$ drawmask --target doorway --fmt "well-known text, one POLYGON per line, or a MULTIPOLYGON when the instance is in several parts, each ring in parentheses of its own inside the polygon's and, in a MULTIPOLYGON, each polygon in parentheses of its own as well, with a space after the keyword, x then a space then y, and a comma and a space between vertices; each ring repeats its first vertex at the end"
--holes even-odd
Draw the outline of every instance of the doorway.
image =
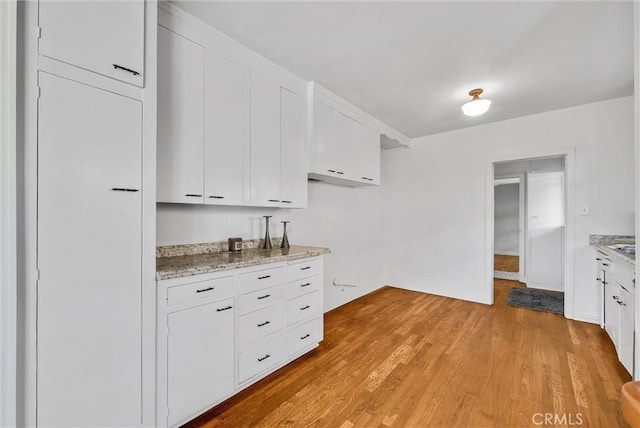
MULTIPOLYGON (((572 181, 573 149, 544 155, 495 160, 491 162, 490 190, 488 194, 487 239, 490 252, 486 258, 493 274, 493 269, 499 270, 501 258, 517 258, 518 272, 509 279, 514 286, 565 292, 565 316, 571 318, 573 314, 573 270, 569 261, 572 257, 571 246, 567 241, 567 229, 571 227, 570 205, 572 205, 572 181)), ((493 297, 493 276, 500 277, 494 274, 491 279, 492 301, 493 297)))

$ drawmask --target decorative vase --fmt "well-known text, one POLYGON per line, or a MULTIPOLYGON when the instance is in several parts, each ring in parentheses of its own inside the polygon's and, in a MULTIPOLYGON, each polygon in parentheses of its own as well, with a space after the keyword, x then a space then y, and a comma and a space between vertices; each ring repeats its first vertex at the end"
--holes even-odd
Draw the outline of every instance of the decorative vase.
POLYGON ((287 234, 287 223, 289 223, 289 221, 282 221, 280 222, 284 224, 283 236, 282 239, 281 248, 285 248, 286 249, 290 248, 290 246, 287 234))
POLYGON ((273 216, 262 216, 265 218, 266 224, 265 235, 264 240, 261 247, 263 249, 272 249, 272 245, 269 230, 269 219, 273 216))

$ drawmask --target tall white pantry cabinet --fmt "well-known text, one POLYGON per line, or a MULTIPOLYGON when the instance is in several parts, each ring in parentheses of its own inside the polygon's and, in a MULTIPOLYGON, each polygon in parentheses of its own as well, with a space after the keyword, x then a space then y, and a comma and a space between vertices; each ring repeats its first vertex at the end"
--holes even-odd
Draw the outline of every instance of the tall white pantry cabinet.
POLYGON ((23 408, 18 409, 20 426, 154 426, 155 385, 155 201, 156 53, 157 4, 153 1, 134 0, 123 2, 22 2, 21 40, 24 47, 22 98, 24 102, 26 279, 25 301, 24 388, 23 408))

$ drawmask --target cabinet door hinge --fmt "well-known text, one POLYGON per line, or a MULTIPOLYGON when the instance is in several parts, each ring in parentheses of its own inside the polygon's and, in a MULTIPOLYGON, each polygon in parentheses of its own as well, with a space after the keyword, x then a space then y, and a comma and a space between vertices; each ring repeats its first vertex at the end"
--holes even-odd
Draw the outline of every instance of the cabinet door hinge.
POLYGON ((39 281, 41 278, 40 270, 37 267, 36 269, 36 281, 39 281))
POLYGON ((41 97, 41 88, 38 84, 37 89, 37 99, 40 99, 41 97))
POLYGON ((37 26, 36 29, 36 38, 37 40, 41 39, 42 33, 42 28, 39 26, 37 26))

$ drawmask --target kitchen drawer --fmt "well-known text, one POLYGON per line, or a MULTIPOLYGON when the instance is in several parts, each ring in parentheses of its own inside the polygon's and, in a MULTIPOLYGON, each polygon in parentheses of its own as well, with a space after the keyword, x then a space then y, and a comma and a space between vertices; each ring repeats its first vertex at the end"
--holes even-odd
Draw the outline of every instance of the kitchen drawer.
POLYGON ((299 261, 293 262, 287 266, 287 280, 288 282, 296 280, 313 276, 318 275, 322 272, 322 263, 321 259, 317 258, 311 259, 306 259, 299 261))
POLYGON ((244 294, 239 296, 238 306, 239 310, 239 314, 244 314, 269 306, 282 297, 284 285, 276 285, 278 286, 259 290, 249 293, 244 294))
POLYGON ((296 280, 288 283, 285 290, 285 296, 288 300, 314 291, 319 290, 322 285, 322 276, 317 275, 313 277, 296 280))
POLYGON ((268 369, 281 361, 283 357, 283 336, 279 333, 266 338, 238 355, 238 383, 240 384, 268 369))
POLYGON ((286 315, 287 325, 291 325, 300 321, 318 316, 321 313, 319 305, 319 292, 315 290, 315 292, 298 297, 288 301, 286 305, 286 315))
POLYGON ((220 296, 224 297, 231 294, 233 290, 233 276, 224 277, 213 279, 176 286, 169 287, 167 293, 167 304, 170 306, 197 300, 202 300, 220 296))
POLYGON ((239 346, 242 347, 249 345, 253 342, 273 333, 281 329, 283 325, 283 307, 281 302, 272 306, 238 317, 238 334, 239 346))
POLYGON ((253 271, 239 275, 239 292, 244 293, 262 289, 285 283, 285 270, 283 265, 278 267, 253 271))
POLYGON ((285 346, 288 357, 303 349, 311 345, 315 345, 319 339, 319 331, 318 327, 320 319, 316 318, 311 321, 305 323, 287 332, 285 339, 285 346))
POLYGON ((629 266, 622 264, 625 262, 617 262, 615 272, 612 276, 615 281, 622 287, 632 294, 635 292, 634 274, 634 270, 629 266))

